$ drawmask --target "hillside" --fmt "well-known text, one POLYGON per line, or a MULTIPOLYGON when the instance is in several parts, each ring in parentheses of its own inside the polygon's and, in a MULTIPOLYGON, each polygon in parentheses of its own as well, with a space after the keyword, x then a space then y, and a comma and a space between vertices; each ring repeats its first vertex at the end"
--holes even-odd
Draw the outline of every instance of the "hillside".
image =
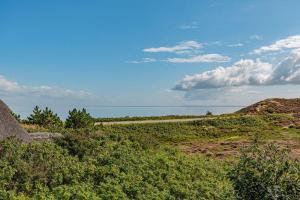
POLYGON ((236 113, 251 114, 257 114, 274 113, 281 114, 279 113, 287 114, 291 114, 300 113, 300 98, 291 99, 277 98, 270 98, 272 99, 267 99, 256 103, 240 110, 236 113))

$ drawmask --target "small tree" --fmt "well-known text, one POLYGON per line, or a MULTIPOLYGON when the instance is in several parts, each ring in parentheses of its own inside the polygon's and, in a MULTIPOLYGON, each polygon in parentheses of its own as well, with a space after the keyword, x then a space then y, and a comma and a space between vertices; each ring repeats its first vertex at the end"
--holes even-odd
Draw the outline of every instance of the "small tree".
POLYGON ((300 192, 300 165, 299 161, 290 159, 287 150, 280 150, 276 145, 269 145, 266 147, 259 147, 256 143, 243 151, 240 160, 237 165, 233 168, 229 174, 229 177, 233 183, 234 188, 236 192, 237 199, 246 200, 256 200, 283 199, 298 200, 300 192))
POLYGON ((71 128, 75 129, 80 128, 88 128, 92 126, 94 121, 93 119, 87 111, 83 108, 82 110, 78 110, 75 108, 71 111, 69 111, 69 115, 67 119, 66 118, 65 127, 67 128, 71 128))
POLYGON ((40 106, 35 106, 34 110, 33 108, 33 112, 28 118, 28 122, 32 124, 34 124, 41 125, 42 117, 42 110, 38 107, 40 106))
POLYGON ((34 124, 45 127, 59 127, 63 125, 62 121, 60 119, 57 114, 53 113, 54 112, 47 107, 43 110, 41 110, 37 105, 34 109, 32 114, 28 118, 28 122, 32 124, 34 124))
POLYGON ((46 127, 59 127, 63 125, 62 121, 60 119, 56 113, 53 113, 52 109, 51 111, 47 106, 43 111, 41 115, 41 124, 39 125, 46 127))
POLYGON ((207 111, 206 114, 206 116, 212 116, 213 115, 211 111, 207 111))

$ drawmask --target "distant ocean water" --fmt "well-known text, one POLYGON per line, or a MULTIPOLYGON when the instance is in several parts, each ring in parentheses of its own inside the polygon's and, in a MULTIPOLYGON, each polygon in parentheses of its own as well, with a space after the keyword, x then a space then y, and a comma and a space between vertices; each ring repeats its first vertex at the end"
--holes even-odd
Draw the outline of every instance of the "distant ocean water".
MULTIPOLYGON (((220 114, 231 113, 236 111, 240 109, 245 106, 223 106, 213 105, 211 106, 86 106, 87 111, 94 117, 115 117, 138 116, 154 116, 177 115, 205 115, 208 110, 214 114, 220 114)), ((48 106, 56 113, 64 119, 68 116, 68 111, 75 107, 64 107, 48 106)), ((32 107, 26 107, 22 106, 13 108, 13 110, 20 114, 23 118, 27 118, 32 112, 32 107)), ((80 106, 74 106, 80 109, 80 106)))
POLYGON ((101 117, 114 117, 137 116, 154 116, 175 115, 204 115, 208 110, 214 114, 220 114, 231 113, 236 111, 242 108, 244 106, 102 106, 100 107, 88 107, 89 112, 94 116, 101 117))

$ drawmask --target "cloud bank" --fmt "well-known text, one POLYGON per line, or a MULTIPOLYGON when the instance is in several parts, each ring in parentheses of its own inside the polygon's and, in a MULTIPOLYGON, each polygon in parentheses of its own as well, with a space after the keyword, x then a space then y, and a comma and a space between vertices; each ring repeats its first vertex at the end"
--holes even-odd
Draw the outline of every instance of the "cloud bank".
POLYGON ((17 82, 6 79, 4 76, 0 75, 0 93, 4 95, 11 95, 32 96, 45 97, 66 98, 85 98, 90 96, 92 95, 88 92, 80 90, 81 91, 75 91, 58 87, 46 86, 31 86, 21 85, 17 82))
POLYGON ((300 35, 294 35, 296 36, 291 36, 281 40, 279 40, 270 45, 266 46, 263 46, 259 48, 254 50, 252 53, 255 54, 259 54, 272 52, 281 51, 288 49, 299 49, 300 47, 300 35))
POLYGON ((228 87, 245 86, 277 85, 290 84, 300 84, 300 54, 295 52, 294 52, 278 64, 276 66, 266 62, 263 62, 258 59, 254 61, 249 59, 245 60, 241 60, 235 63, 229 67, 217 67, 216 69, 197 74, 184 76, 184 78, 175 85, 174 90, 189 91, 200 89, 224 88, 228 87))

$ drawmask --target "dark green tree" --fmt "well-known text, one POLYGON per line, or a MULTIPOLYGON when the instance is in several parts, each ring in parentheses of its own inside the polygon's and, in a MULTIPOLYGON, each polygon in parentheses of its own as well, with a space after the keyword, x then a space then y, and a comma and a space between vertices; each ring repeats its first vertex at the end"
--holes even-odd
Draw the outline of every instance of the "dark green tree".
POLYGON ((69 111, 69 115, 67 119, 66 118, 65 127, 67 128, 71 128, 75 129, 80 128, 88 128, 93 126, 94 121, 90 114, 89 114, 84 107, 82 110, 78 110, 75 108, 71 111, 69 111))
POLYGON ((61 120, 56 113, 55 113, 50 109, 47 107, 43 110, 42 110, 37 106, 36 106, 33 111, 33 112, 28 119, 29 123, 34 124, 45 127, 61 127, 63 124, 61 120))
POLYGON ((33 108, 33 113, 28 117, 28 121, 29 123, 34 124, 41 125, 42 119, 42 110, 38 107, 40 106, 35 106, 34 110, 33 108))
POLYGON ((43 111, 41 115, 41 124, 39 125, 46 127, 53 127, 62 126, 63 124, 62 122, 56 113, 53 113, 52 109, 51 111, 47 106, 43 111))
POLYGON ((206 116, 212 116, 213 115, 211 111, 207 111, 206 114, 206 116))

